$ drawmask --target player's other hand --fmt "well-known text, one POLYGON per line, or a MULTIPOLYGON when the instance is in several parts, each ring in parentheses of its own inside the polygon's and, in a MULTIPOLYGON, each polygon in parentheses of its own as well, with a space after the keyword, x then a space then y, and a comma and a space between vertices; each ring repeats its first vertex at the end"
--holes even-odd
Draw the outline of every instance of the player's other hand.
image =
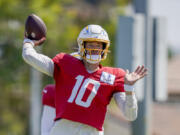
POLYGON ((126 74, 124 78, 124 83, 128 85, 134 85, 136 81, 137 81, 147 75, 147 70, 148 72, 147 68, 144 67, 144 65, 140 66, 138 66, 134 72, 129 73, 128 69, 127 71, 126 69, 126 74))

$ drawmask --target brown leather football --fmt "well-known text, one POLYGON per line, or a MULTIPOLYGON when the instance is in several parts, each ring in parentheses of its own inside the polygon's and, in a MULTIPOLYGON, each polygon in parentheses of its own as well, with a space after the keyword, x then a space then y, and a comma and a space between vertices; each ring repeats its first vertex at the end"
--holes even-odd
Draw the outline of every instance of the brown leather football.
POLYGON ((30 39, 33 40, 38 40, 42 38, 42 37, 46 37, 46 35, 47 29, 45 24, 41 18, 34 14, 31 14, 31 16, 30 14, 26 20, 25 27, 25 36, 30 39))

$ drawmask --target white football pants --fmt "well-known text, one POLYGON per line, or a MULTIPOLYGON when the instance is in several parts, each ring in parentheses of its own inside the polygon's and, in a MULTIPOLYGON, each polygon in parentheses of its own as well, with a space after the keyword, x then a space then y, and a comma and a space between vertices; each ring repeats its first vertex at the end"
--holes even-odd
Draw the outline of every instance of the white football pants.
POLYGON ((98 131, 97 129, 87 125, 76 122, 70 121, 71 120, 61 119, 59 121, 58 119, 55 123, 55 124, 51 130, 50 135, 103 135, 103 131, 98 131))

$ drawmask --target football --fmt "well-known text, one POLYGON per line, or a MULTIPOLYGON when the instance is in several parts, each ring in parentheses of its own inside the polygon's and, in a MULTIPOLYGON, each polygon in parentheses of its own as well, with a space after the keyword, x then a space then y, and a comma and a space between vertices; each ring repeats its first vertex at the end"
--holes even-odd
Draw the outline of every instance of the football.
POLYGON ((28 16, 26 20, 25 27, 25 36, 29 39, 34 40, 38 40, 42 38, 42 37, 46 37, 46 35, 47 29, 45 24, 41 18, 34 14, 32 14, 28 16))

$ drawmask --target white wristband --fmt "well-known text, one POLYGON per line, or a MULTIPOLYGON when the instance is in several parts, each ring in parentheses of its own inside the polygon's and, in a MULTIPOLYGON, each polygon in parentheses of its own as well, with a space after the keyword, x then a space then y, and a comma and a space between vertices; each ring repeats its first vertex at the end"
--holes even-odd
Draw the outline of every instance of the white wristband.
POLYGON ((125 91, 132 92, 130 91, 134 92, 134 85, 128 85, 124 84, 124 87, 125 91))
POLYGON ((23 44, 28 43, 32 44, 33 48, 34 46, 34 42, 31 40, 27 38, 25 38, 23 42, 23 44))

